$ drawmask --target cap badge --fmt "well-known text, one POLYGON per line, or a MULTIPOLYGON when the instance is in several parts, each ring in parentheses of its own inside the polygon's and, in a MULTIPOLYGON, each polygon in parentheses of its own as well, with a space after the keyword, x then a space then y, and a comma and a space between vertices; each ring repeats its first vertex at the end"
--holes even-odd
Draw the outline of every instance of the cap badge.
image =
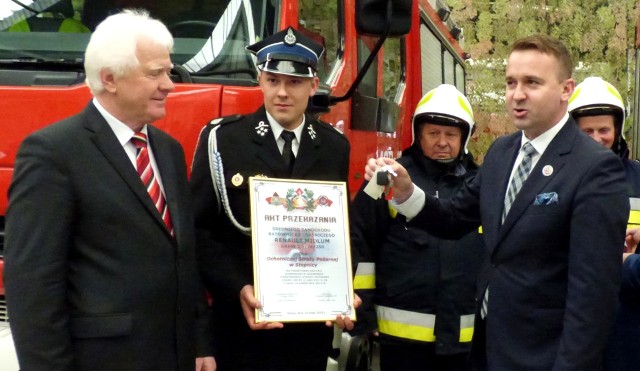
POLYGON ((291 28, 289 28, 287 34, 286 36, 285 34, 284 40, 285 44, 290 45, 292 45, 296 43, 296 38, 291 28))
POLYGON ((264 136, 269 130, 269 125, 265 124, 265 122, 264 121, 260 121, 258 125, 258 126, 255 127, 256 133, 261 136, 264 136))
POLYGON ((237 187, 241 185, 243 182, 243 176, 239 173, 238 173, 234 175, 231 180, 232 184, 237 187))
POLYGON ((311 124, 309 124, 309 126, 307 128, 309 134, 311 138, 311 139, 315 139, 316 135, 316 133, 311 124))

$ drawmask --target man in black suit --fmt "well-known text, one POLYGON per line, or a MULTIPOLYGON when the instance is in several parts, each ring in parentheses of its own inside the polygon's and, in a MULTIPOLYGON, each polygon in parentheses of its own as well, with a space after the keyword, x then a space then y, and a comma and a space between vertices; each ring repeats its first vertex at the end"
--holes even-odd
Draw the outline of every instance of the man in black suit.
POLYGON ((548 36, 537 35, 518 40, 512 47, 506 67, 506 100, 508 112, 519 131, 496 140, 488 151, 479 174, 450 200, 439 200, 426 195, 413 185, 404 168, 391 159, 370 160, 367 166, 367 178, 371 177, 377 168, 386 164, 397 173, 394 183, 394 199, 410 224, 447 238, 456 238, 482 224, 486 248, 484 262, 478 279, 476 329, 474 336, 475 362, 479 369, 548 371, 553 370, 599 370, 603 351, 611 326, 620 282, 620 264, 629 205, 625 188, 623 167, 617 156, 582 133, 567 112, 568 101, 574 89, 571 55, 561 42, 548 36))
MULTIPOLYGON (((195 202, 199 265, 206 286, 214 300, 213 320, 217 345, 216 357, 220 370, 266 370, 283 371, 288 370, 325 371, 333 334, 331 323, 299 323, 255 322, 254 310, 261 305, 254 295, 249 193, 248 180, 251 176, 347 182, 350 146, 346 138, 331 126, 305 114, 309 98, 316 92, 319 82, 315 69, 324 48, 290 27, 248 47, 249 52, 255 53, 260 70, 259 83, 264 95, 264 105, 251 115, 227 117, 215 120, 202 131, 194 159, 191 181, 195 202)), ((339 326, 353 327, 350 319, 336 318, 339 326)))
POLYGON ((108 18, 98 26, 87 47, 85 57, 86 81, 95 97, 82 112, 30 135, 20 147, 9 192, 9 205, 6 217, 5 284, 12 329, 21 370, 47 370, 173 370, 216 369, 213 357, 195 358, 212 353, 204 345, 197 350, 197 314, 205 305, 196 265, 192 207, 183 152, 178 142, 149 124, 165 115, 165 99, 174 86, 168 75, 172 66, 169 56, 174 41, 165 26, 142 11, 126 11, 108 18))

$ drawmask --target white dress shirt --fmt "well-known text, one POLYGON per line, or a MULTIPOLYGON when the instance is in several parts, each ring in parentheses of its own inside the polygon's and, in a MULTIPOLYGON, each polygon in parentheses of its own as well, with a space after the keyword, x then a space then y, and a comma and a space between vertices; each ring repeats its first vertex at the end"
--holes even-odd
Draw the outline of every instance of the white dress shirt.
MULTIPOLYGON (((284 139, 280 137, 282 131, 287 130, 280 125, 268 112, 266 112, 267 118, 277 144, 279 150, 282 155, 284 144, 284 139)), ((305 116, 303 115, 302 121, 300 125, 295 129, 293 131, 295 135, 295 138, 292 142, 292 149, 293 155, 297 157, 298 149, 299 151, 300 141, 305 122, 305 116)))
MULTIPOLYGON (((133 166, 137 170, 137 164, 136 160, 137 150, 131 139, 135 133, 132 129, 109 113, 98 101, 96 98, 93 98, 93 103, 99 112, 106 121, 116 136, 119 142, 123 147, 133 166)), ((141 132, 147 135, 147 148, 149 155, 151 165, 154 172, 154 175, 158 182, 163 194, 167 195, 164 191, 162 179, 155 160, 151 144, 151 139, 148 135, 147 125, 144 125, 141 132)))

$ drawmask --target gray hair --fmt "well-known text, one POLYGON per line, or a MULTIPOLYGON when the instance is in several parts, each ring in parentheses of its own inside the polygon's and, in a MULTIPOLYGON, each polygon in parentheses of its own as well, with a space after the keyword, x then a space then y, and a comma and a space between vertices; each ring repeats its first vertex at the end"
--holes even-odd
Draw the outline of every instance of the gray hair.
POLYGON ((91 37, 86 50, 84 64, 86 75, 86 83, 95 96, 104 90, 100 74, 103 69, 108 69, 117 77, 121 77, 140 65, 136 55, 137 43, 142 39, 164 46, 170 51, 173 47, 173 37, 164 24, 158 20, 151 18, 146 10, 129 9, 108 17, 97 26, 91 37))

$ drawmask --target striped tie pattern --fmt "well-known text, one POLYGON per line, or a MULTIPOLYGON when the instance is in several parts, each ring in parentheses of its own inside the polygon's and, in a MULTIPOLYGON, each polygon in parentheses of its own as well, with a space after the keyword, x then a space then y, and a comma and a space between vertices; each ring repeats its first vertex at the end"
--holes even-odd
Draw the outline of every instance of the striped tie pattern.
POLYGON ((504 203, 504 208, 502 218, 503 223, 509 210, 523 184, 531 171, 532 157, 536 152, 535 148, 531 144, 529 141, 522 146, 520 151, 523 152, 523 158, 516 171, 511 181, 507 191, 504 203))
POLYGON ((137 150, 136 162, 137 166, 137 170, 143 184, 146 188, 150 196, 152 201, 156 207, 172 236, 174 233, 170 213, 163 194, 153 170, 150 160, 147 145, 147 135, 141 132, 133 134, 131 141, 135 146, 137 150))
MULTIPOLYGON (((505 197, 503 214, 502 215, 502 221, 503 223, 510 208, 523 184, 531 171, 532 159, 533 155, 537 152, 530 142, 526 142, 519 151, 522 151, 524 156, 515 173, 510 183, 505 197)), ((488 307, 489 287, 487 287, 484 293, 481 309, 481 318, 485 318, 488 311, 488 307)))

